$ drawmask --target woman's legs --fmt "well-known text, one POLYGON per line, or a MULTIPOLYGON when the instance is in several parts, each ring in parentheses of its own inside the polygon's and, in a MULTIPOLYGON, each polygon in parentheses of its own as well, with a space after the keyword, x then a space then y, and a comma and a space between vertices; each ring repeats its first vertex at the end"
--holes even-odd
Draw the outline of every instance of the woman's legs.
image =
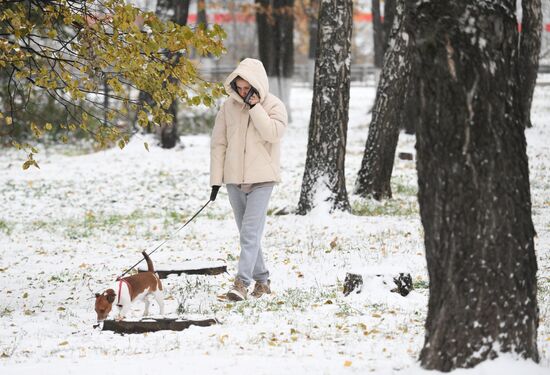
POLYGON ((273 188, 272 186, 256 188, 249 193, 244 193, 235 186, 231 185, 227 185, 228 194, 240 234, 241 251, 238 264, 238 271, 237 276, 247 287, 255 280, 265 283, 270 275, 265 265, 261 247, 261 240, 266 218, 267 209, 269 201, 273 188))

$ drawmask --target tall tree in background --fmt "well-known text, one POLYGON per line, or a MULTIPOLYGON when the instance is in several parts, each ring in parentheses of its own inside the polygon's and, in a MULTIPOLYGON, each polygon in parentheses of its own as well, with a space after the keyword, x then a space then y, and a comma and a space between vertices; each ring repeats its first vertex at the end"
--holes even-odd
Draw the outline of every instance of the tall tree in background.
POLYGON ((384 13, 382 17, 381 11, 380 0, 373 0, 371 4, 373 31, 374 61, 375 68, 382 68, 386 51, 387 50, 396 10, 396 0, 388 0, 384 1, 384 13))
POLYGON ((350 82, 351 39, 353 20, 353 0, 341 0, 337 1, 321 0, 318 20, 319 24, 318 32, 312 108, 310 120, 307 155, 298 209, 298 214, 305 214, 313 208, 318 198, 330 202, 331 210, 339 210, 350 211, 345 181, 345 151, 347 135, 350 82))
POLYGON ((520 53, 515 0, 503 0, 496 4, 492 1, 467 0, 461 1, 441 0, 419 3, 411 11, 412 20, 408 30, 416 39, 415 57, 417 61, 421 92, 421 120, 417 134, 417 160, 420 214, 424 230, 429 283, 429 299, 424 346, 419 357, 423 367, 447 372, 455 368, 470 367, 509 351, 538 362, 537 337, 538 318, 537 295, 537 265, 533 238, 535 234, 532 219, 528 161, 526 151, 521 75, 518 64, 520 53))
POLYGON ((311 83, 313 82, 314 74, 316 51, 317 45, 318 27, 319 1, 320 0, 310 0, 307 8, 308 26, 309 37, 308 54, 308 72, 311 72, 309 78, 311 83))
POLYGON ((376 68, 382 68, 384 60, 384 56, 386 45, 386 39, 384 33, 384 27, 385 23, 382 22, 382 18, 379 0, 372 0, 371 7, 372 16, 373 34, 374 58, 374 64, 376 68))
POLYGON ((291 81, 294 71, 294 49, 293 40, 294 18, 293 14, 294 0, 255 0, 257 8, 256 16, 258 35, 259 56, 267 72, 269 81, 270 92, 280 98, 288 109, 290 108, 290 91, 291 81))
POLYGON ((405 30, 404 9, 404 0, 396 0, 396 15, 397 19, 391 33, 389 45, 385 55, 381 77, 378 85, 376 97, 363 158, 355 186, 355 192, 363 197, 371 196, 378 200, 392 197, 390 181, 393 168, 395 152, 398 140, 400 121, 403 115, 405 98, 409 84, 409 79, 413 63, 411 55, 411 51, 414 47, 411 39, 405 30))
MULTIPOLYGON (((189 12, 190 0, 157 0, 157 15, 164 19, 168 19, 172 22, 181 26, 186 26, 189 12)), ((162 148, 173 148, 179 142, 178 127, 178 105, 177 101, 173 101, 170 106, 168 111, 171 115, 171 120, 161 124, 159 131, 160 140, 162 148)), ((181 53, 177 51, 167 51, 166 58, 175 62, 178 63, 182 57, 181 53)), ((176 83, 173 79, 171 83, 176 83)))
POLYGON ((396 0, 384 0, 384 10, 383 27, 384 43, 383 47, 384 55, 387 49, 396 13, 396 0))
POLYGON ((206 0, 197 0, 197 24, 202 24, 206 25, 208 24, 207 19, 206 4, 206 0))
MULTIPOLYGON (((417 77, 413 65, 413 67, 409 73, 409 84, 405 93, 402 94, 404 98, 402 107, 399 108, 399 114, 396 119, 399 129, 404 129, 407 134, 414 134, 419 118, 418 112, 419 102, 419 89, 417 77)), ((384 5, 383 32, 384 38, 383 43, 383 50, 385 54, 389 45, 392 28, 396 13, 396 0, 385 0, 384 5)))
POLYGON ((520 85, 522 101, 521 107, 523 118, 523 122, 526 127, 532 127, 530 115, 532 99, 537 77, 541 47, 542 17, 541 0, 522 0, 522 24, 520 36, 519 64, 520 74, 520 85))

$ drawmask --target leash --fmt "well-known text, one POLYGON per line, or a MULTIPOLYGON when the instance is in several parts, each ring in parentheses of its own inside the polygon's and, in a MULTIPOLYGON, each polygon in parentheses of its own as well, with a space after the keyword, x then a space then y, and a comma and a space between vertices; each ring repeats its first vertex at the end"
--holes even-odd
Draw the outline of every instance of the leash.
MULTIPOLYGON (((156 251, 172 238, 192 221, 202 212, 211 201, 213 201, 214 200, 210 199, 182 226, 173 233, 165 240, 161 243, 153 250, 149 253, 147 254, 149 255, 153 254, 156 251)), ((145 259, 143 257, 141 260, 136 263, 128 269, 117 278, 117 280, 119 280, 126 274, 138 265, 145 259)))

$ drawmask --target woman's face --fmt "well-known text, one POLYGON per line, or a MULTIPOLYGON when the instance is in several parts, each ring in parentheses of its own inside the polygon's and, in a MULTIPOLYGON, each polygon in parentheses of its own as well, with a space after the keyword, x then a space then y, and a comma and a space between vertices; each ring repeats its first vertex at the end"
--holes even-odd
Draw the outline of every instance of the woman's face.
POLYGON ((235 83, 237 87, 237 93, 243 98, 245 98, 248 92, 250 91, 251 87, 250 83, 244 79, 238 78, 235 82, 235 83))

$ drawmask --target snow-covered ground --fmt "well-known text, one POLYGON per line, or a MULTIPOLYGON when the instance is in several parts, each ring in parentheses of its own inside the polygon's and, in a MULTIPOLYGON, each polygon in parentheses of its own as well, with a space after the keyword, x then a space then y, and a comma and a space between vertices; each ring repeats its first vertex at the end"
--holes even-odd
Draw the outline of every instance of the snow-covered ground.
MULTIPOLYGON (((226 262, 230 273, 217 276, 182 276, 165 279, 167 316, 197 319, 214 317, 222 323, 211 327, 123 336, 91 328, 95 321, 93 293, 111 286, 117 275, 141 258, 140 251, 154 249, 208 200, 209 139, 207 135, 181 137, 184 146, 168 151, 154 146, 153 139, 136 137, 124 151, 116 149, 86 154, 74 147, 43 150, 37 157, 41 169, 20 170, 25 155, 4 149, 0 155, 0 374, 24 374, 171 373, 340 374, 373 372, 377 374, 421 374, 417 359, 422 346, 427 299, 427 277, 422 233, 416 200, 416 174, 414 162, 396 159, 393 180, 394 199, 383 204, 359 198, 351 193, 363 152, 375 89, 354 87, 351 94, 346 173, 351 202, 357 215, 337 214, 330 216, 320 209, 305 217, 269 215, 263 246, 270 267, 273 295, 235 304, 217 298, 228 290, 235 270, 239 247, 237 233, 225 190, 195 221, 168 241, 152 258, 159 270, 187 260, 226 262), (407 298, 390 292, 391 280, 384 285, 384 278, 368 277, 362 293, 343 297, 342 283, 348 271, 389 276, 396 272, 411 272, 416 288, 407 298), (144 140, 150 144, 150 153, 143 146, 144 140)), ((457 374, 547 374, 550 370, 550 139, 550 86, 536 90, 533 113, 535 127, 527 131, 531 171, 534 219, 538 235, 536 241, 539 266, 539 303, 541 316, 538 339, 541 363, 519 362, 509 355, 457 374)), ((292 121, 283 144, 283 181, 275 190, 269 213, 281 208, 293 208, 297 204, 305 159, 311 90, 300 88, 292 89, 292 121)), ((414 137, 401 135, 397 151, 414 152, 414 137)), ((142 305, 137 305, 131 314, 138 319, 142 305)), ((153 301, 151 313, 159 311, 153 301)))

